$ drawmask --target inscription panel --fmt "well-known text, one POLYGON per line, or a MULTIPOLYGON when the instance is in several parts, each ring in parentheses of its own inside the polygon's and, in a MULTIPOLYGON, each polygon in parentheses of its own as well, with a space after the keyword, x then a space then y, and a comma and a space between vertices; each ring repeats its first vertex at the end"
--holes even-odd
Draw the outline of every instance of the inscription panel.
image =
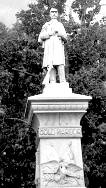
POLYGON ((82 137, 82 135, 81 128, 79 127, 70 127, 72 128, 66 127, 60 127, 62 128, 58 127, 54 128, 50 127, 41 127, 43 128, 39 128, 38 135, 39 133, 39 137, 44 137, 42 138, 47 137, 82 137))

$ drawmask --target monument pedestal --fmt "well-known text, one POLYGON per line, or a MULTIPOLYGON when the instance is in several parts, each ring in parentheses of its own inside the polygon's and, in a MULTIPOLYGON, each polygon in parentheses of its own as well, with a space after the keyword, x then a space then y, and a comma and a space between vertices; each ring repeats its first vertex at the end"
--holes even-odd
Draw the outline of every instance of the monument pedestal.
POLYGON ((69 88, 68 83, 63 84, 59 84, 50 84, 44 88, 43 94, 33 96, 28 98, 28 101, 26 111, 26 116, 31 123, 35 130, 38 134, 38 149, 36 155, 36 165, 35 182, 38 188, 65 188, 69 187, 76 188, 85 188, 82 156, 81 141, 82 133, 80 123, 80 121, 88 106, 88 101, 92 98, 87 96, 72 93, 72 90, 69 88))

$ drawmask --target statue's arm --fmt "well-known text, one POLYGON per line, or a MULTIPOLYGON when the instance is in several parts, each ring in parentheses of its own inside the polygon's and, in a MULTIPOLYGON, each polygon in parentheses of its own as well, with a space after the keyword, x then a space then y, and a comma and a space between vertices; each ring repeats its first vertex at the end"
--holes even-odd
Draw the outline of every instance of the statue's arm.
POLYGON ((64 27, 62 23, 61 23, 60 27, 61 26, 59 30, 57 35, 59 36, 57 37, 61 37, 61 39, 65 42, 67 42, 67 34, 64 27))
POLYGON ((49 34, 47 30, 47 24, 46 24, 43 26, 38 38, 38 42, 42 43, 44 40, 45 42, 45 40, 50 38, 49 34))

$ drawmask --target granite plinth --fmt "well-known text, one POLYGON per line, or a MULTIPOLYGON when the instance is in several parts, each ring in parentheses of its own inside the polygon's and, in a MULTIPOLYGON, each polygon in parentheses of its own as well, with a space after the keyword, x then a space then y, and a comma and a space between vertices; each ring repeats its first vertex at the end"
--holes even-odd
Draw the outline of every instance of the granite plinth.
POLYGON ((56 84, 50 84, 45 87, 42 94, 29 97, 27 102, 26 115, 27 119, 31 122, 35 130, 38 134, 38 149, 36 155, 36 169, 35 178, 36 186, 40 188, 65 188, 69 187, 78 188, 85 188, 82 156, 81 141, 82 133, 80 123, 82 117, 88 107, 88 101, 91 100, 91 97, 72 93, 72 89, 69 87, 68 83, 64 83, 60 84, 54 83, 56 84))

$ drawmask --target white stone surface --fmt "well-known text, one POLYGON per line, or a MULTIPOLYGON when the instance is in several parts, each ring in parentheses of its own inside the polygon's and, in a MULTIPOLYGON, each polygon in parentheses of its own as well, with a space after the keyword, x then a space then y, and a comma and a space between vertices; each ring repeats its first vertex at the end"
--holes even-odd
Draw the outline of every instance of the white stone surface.
POLYGON ((51 83, 45 86, 43 93, 43 95, 50 96, 54 96, 58 97, 62 96, 66 97, 64 96, 68 96, 72 95, 72 90, 73 89, 69 88, 69 86, 68 82, 65 82, 61 83, 51 83))
POLYGON ((84 187, 84 177, 83 172, 82 157, 80 143, 80 139, 48 139, 50 140, 45 139, 41 139, 40 144, 41 155, 40 156, 40 177, 41 187, 49 187, 47 186, 56 187, 54 186, 62 187, 67 186, 65 187, 70 187, 74 186, 79 187, 84 187))
POLYGON ((84 181, 83 164, 82 159, 81 140, 82 134, 81 130, 80 121, 83 115, 88 107, 88 101, 91 100, 91 97, 72 93, 72 89, 70 89, 68 83, 60 84, 56 83, 54 84, 48 84, 44 89, 42 94, 29 97, 26 110, 26 115, 27 119, 31 122, 34 128, 38 133, 38 140, 39 146, 38 150, 36 154, 37 159, 36 164, 36 171, 35 180, 37 188, 65 188, 69 187, 76 188, 85 188, 84 181))
POLYGON ((45 99, 50 99, 57 98, 55 99, 64 98, 62 99, 66 98, 79 99, 84 99, 89 100, 93 99, 89 96, 82 95, 73 93, 72 90, 72 88, 69 88, 69 84, 68 82, 65 82, 61 83, 51 83, 45 86, 42 94, 37 95, 29 97, 28 100, 45 99))

